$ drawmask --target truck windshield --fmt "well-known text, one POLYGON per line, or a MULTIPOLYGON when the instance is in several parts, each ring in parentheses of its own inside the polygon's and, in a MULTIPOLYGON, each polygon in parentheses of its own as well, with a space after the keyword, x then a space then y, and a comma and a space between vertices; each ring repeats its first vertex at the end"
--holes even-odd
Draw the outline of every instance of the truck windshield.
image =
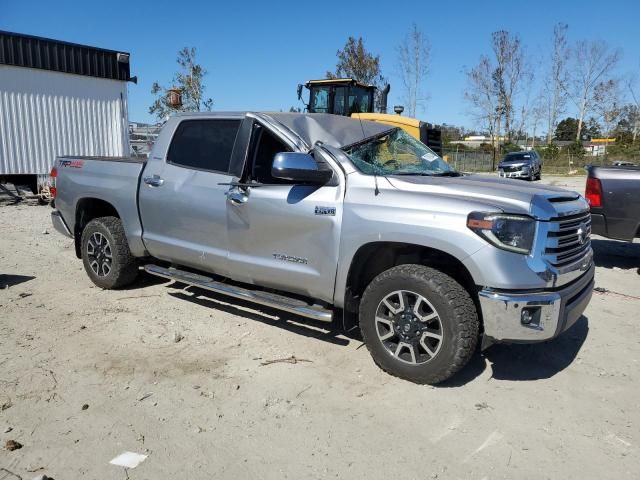
POLYGON ((381 135, 367 139, 360 143, 344 149, 358 170, 366 175, 431 175, 438 176, 459 175, 441 158, 433 151, 400 128, 396 128, 381 135))

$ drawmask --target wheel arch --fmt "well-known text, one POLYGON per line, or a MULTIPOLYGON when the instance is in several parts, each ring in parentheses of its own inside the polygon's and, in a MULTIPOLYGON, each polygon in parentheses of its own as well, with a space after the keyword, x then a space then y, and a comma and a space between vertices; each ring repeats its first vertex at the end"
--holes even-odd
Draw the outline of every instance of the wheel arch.
POLYGON ((75 253, 77 258, 81 258, 81 243, 82 233, 87 224, 92 220, 96 218, 110 216, 121 218, 116 208, 111 203, 99 198, 91 197, 85 197, 77 201, 75 210, 74 235, 75 253))
POLYGON ((366 243, 360 247, 353 256, 348 272, 346 282, 344 304, 344 309, 353 312, 357 311, 359 300, 367 285, 378 275, 384 271, 395 266, 405 264, 418 264, 428 266, 438 270, 452 277, 469 292, 480 315, 478 299, 478 288, 470 272, 462 262, 452 254, 435 248, 409 243, 384 241, 366 243))

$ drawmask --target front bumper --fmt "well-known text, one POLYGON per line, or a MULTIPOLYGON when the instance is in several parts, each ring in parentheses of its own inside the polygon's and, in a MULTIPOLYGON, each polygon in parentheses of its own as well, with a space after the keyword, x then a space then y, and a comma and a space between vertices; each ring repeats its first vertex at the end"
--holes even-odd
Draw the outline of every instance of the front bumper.
POLYGON ((579 279, 557 290, 536 292, 506 292, 485 288, 478 293, 484 322, 484 334, 490 340, 502 342, 521 342, 525 343, 543 341, 554 338, 572 326, 580 317, 586 308, 591 298, 594 284, 594 274, 595 268, 592 263, 590 267, 579 279))
POLYGON ((503 171, 505 170, 499 168, 498 173, 500 177, 509 178, 528 178, 530 174, 530 173, 529 169, 525 169, 514 171, 503 171))
POLYGON ((58 210, 53 210, 51 213, 51 217, 52 223, 55 229, 60 233, 68 237, 73 238, 73 237, 62 216, 58 210))

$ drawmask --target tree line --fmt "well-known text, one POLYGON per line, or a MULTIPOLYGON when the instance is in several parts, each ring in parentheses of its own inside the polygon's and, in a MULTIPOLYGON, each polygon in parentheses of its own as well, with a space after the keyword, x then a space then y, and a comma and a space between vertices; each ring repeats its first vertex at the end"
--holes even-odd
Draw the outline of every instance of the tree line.
MULTIPOLYGON (((544 131, 544 142, 550 146, 554 140, 572 141, 577 144, 584 139, 597 136, 615 136, 628 143, 638 143, 640 126, 640 71, 626 74, 618 71, 623 50, 611 47, 603 40, 587 40, 569 41, 567 23, 556 23, 545 51, 531 54, 518 35, 504 30, 493 31, 490 38, 490 50, 480 56, 477 64, 463 70, 468 84, 463 94, 474 130, 443 124, 444 141, 461 139, 465 134, 482 133, 490 137, 494 151, 506 149, 516 140, 535 141, 544 131)), ((396 48, 395 71, 401 80, 401 94, 407 116, 415 117, 419 107, 425 107, 429 97, 428 79, 431 68, 431 44, 426 34, 414 23, 396 48)), ((172 80, 172 87, 166 88, 155 82, 151 91, 157 98, 148 111, 161 120, 174 111, 213 109, 213 100, 205 96, 204 76, 208 73, 196 60, 195 48, 183 48, 178 55, 177 62, 180 68, 172 80), (167 93, 171 88, 182 92, 182 104, 178 106, 169 103, 167 93)), ((336 51, 336 68, 326 71, 326 78, 350 77, 361 82, 382 87, 387 81, 382 69, 380 56, 368 50, 362 37, 348 37, 344 47, 336 51)))

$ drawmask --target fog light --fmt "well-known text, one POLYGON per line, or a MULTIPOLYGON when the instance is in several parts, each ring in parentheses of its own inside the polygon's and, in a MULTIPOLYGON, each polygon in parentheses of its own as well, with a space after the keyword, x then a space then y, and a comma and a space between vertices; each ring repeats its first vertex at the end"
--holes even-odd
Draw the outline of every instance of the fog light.
POLYGON ((521 313, 521 323, 524 325, 528 325, 532 323, 533 317, 531 311, 526 309, 523 309, 521 313))

